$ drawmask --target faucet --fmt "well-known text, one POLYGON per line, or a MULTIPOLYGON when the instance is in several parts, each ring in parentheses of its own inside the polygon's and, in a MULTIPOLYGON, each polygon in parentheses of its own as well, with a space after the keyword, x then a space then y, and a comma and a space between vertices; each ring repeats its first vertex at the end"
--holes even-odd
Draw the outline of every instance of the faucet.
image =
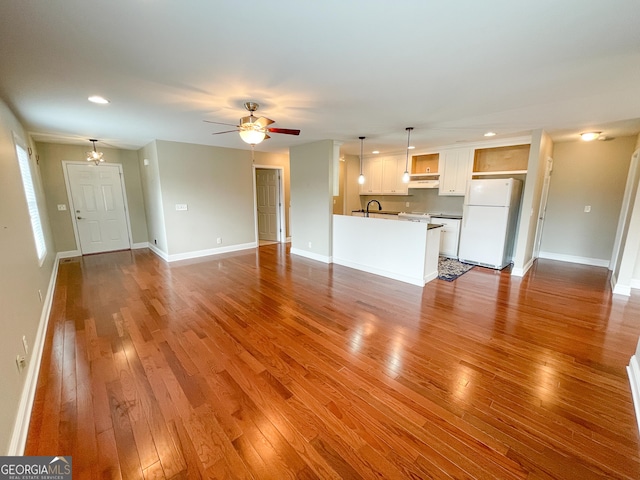
POLYGON ((366 212, 365 216, 368 217, 369 217, 369 207, 371 203, 377 203, 379 211, 383 209, 382 208, 380 202, 377 200, 373 199, 368 202, 366 208, 366 212))

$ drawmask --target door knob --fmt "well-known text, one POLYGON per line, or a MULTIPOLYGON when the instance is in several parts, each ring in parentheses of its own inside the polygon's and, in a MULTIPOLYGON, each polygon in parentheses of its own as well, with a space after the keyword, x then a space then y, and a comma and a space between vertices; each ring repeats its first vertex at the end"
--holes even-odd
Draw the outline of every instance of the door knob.
POLYGON ((83 219, 83 217, 78 216, 77 218, 78 220, 83 219))

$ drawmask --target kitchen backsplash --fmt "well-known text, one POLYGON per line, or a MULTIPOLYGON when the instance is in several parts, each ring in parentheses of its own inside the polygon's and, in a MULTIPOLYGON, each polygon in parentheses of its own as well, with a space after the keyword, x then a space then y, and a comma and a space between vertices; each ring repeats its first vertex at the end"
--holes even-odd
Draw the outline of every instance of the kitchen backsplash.
POLYGON ((464 197, 460 196, 438 196, 438 189, 416 189, 410 191, 411 195, 403 196, 384 195, 360 196, 360 207, 365 208, 368 201, 375 199, 380 201, 383 210, 389 211, 410 212, 414 211, 432 213, 447 213, 462 214, 464 197), (405 206, 408 201, 410 206, 405 206))

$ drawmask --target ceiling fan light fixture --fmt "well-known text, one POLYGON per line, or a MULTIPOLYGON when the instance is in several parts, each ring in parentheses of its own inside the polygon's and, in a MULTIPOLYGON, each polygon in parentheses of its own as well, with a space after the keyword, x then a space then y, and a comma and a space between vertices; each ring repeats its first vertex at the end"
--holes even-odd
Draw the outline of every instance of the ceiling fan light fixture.
POLYGON ((251 145, 255 145, 261 143, 265 139, 266 135, 265 131, 258 130, 254 128, 244 128, 240 130, 239 134, 242 140, 246 143, 251 145))
POLYGON ((91 162, 93 162, 96 166, 103 162, 104 162, 103 153, 96 150, 95 142, 99 141, 96 139, 89 139, 89 141, 93 143, 93 150, 91 151, 86 152, 86 161, 91 162))

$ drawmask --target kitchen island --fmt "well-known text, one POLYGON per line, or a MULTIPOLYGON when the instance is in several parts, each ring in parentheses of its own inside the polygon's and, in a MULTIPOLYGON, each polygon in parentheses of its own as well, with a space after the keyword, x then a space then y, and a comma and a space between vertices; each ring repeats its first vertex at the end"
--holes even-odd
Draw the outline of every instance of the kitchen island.
POLYGON ((441 225, 421 222, 393 221, 377 218, 370 218, 354 216, 333 215, 333 263, 420 286, 424 285, 438 276, 438 258, 441 225))

